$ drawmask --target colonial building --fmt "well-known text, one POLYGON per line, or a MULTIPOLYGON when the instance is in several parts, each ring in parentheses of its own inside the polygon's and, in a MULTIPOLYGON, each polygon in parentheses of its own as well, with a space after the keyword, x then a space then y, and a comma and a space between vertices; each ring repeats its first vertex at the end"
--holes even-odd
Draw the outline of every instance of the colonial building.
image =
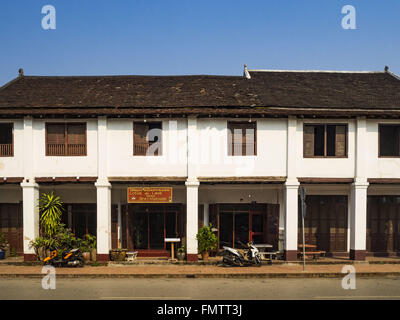
POLYGON ((37 204, 40 193, 54 191, 65 203, 64 221, 79 237, 88 232, 97 236, 97 251, 99 260, 108 260, 110 249, 120 247, 137 250, 141 256, 164 256, 169 254, 169 245, 163 241, 168 237, 179 237, 186 248, 188 260, 197 260, 197 242, 195 237, 199 226, 211 223, 217 230, 219 245, 237 246, 238 241, 252 240, 273 245, 275 249, 284 252, 286 260, 295 260, 301 233, 299 214, 299 187, 304 186, 306 190, 307 213, 305 219, 306 241, 331 254, 363 260, 367 254, 394 255, 400 253, 400 79, 386 68, 383 72, 291 71, 249 70, 245 67, 244 76, 80 76, 62 77, 21 75, 0 89, 0 231, 5 232, 12 246, 27 260, 34 259, 34 252, 28 243, 39 235, 39 216, 37 204))

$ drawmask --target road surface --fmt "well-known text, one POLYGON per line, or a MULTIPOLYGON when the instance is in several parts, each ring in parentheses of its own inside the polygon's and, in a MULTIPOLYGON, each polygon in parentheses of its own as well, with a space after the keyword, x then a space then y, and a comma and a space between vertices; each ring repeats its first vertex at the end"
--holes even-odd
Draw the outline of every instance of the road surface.
POLYGON ((343 290, 340 279, 309 278, 305 279, 119 279, 56 279, 56 289, 42 289, 42 279, 23 279, 0 279, 0 300, 17 299, 50 299, 61 300, 65 299, 84 300, 90 299, 123 300, 161 300, 165 299, 172 300, 188 300, 192 299, 207 300, 217 299, 230 300, 242 299, 247 300, 312 299, 338 299, 342 300, 355 299, 400 299, 400 278, 360 278, 356 280, 356 289, 343 290))

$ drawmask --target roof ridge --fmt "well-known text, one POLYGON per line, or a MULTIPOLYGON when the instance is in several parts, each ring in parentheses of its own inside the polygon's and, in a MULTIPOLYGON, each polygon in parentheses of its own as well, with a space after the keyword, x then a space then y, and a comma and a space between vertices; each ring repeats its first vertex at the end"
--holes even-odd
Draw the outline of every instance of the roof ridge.
POLYGON ((66 75, 59 76, 55 75, 56 76, 48 75, 25 75, 22 77, 29 78, 131 78, 135 77, 142 78, 184 78, 203 77, 218 78, 245 78, 241 75, 215 75, 201 74, 196 75, 70 75, 66 76, 66 75))
POLYGON ((378 74, 387 73, 384 71, 350 71, 330 70, 283 70, 263 69, 250 69, 247 71, 252 72, 290 72, 297 73, 295 72, 302 73, 356 73, 354 74, 361 73, 367 73, 378 74))
POLYGON ((4 90, 6 88, 12 84, 13 84, 19 80, 25 77, 23 76, 19 76, 15 78, 6 83, 2 86, 0 88, 0 92, 4 90))

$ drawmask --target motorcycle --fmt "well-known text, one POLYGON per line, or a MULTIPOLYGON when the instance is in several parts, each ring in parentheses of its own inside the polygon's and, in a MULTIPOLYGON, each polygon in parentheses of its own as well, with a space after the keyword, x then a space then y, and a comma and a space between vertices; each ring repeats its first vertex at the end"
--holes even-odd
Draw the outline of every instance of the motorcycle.
POLYGON ((261 266, 261 257, 258 248, 254 246, 254 242, 250 242, 245 245, 239 241, 239 243, 246 247, 244 250, 236 249, 227 246, 223 246, 223 251, 218 254, 223 256, 222 262, 223 266, 240 266, 250 265, 261 266))
POLYGON ((43 260, 45 265, 51 265, 55 267, 76 267, 74 266, 83 267, 84 265, 84 259, 81 251, 78 247, 74 249, 68 250, 62 252, 60 256, 59 251, 60 250, 55 249, 51 250, 50 255, 43 260))

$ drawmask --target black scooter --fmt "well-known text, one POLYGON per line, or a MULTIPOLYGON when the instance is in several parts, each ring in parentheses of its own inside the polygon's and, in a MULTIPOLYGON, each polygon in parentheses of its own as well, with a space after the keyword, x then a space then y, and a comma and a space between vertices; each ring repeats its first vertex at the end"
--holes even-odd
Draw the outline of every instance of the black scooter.
POLYGON ((59 251, 56 249, 51 250, 50 252, 50 256, 46 257, 44 260, 44 264, 47 265, 51 265, 55 267, 83 267, 84 265, 84 259, 81 250, 78 248, 77 248, 69 250, 63 251, 61 255, 59 255, 59 251))

